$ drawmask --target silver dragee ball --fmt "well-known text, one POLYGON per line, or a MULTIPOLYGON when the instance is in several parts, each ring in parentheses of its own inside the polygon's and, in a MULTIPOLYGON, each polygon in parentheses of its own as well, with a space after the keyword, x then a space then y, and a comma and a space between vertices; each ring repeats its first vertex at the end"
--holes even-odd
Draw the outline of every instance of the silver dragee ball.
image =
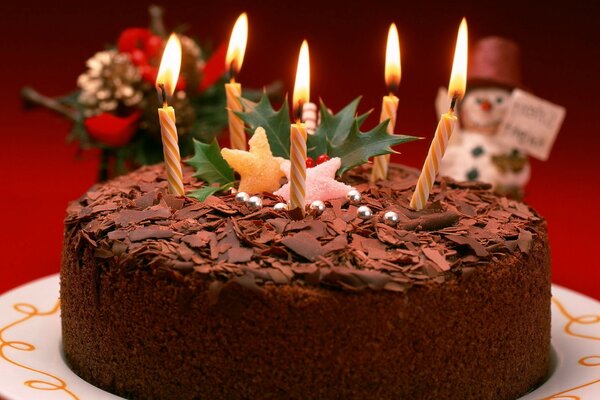
POLYGON ((393 211, 387 211, 384 215, 383 217, 384 223, 390 226, 393 226, 397 224, 399 220, 399 217, 397 213, 393 211))
POLYGON ((324 212, 324 211, 326 207, 323 201, 319 200, 315 200, 309 205, 310 209, 318 215, 319 215, 324 212))
POLYGON ((357 216, 361 219, 366 220, 372 218, 373 214, 372 210, 367 206, 363 206, 365 205, 358 207, 357 212, 357 216))
POLYGON ((362 197, 361 193, 357 190, 355 189, 351 189, 347 194, 347 198, 351 204, 357 204, 361 201, 362 197))
POLYGON ((260 197, 256 196, 251 196, 246 202, 246 204, 250 210, 259 210, 261 207, 262 209, 262 200, 260 197))
POLYGON ((278 202, 273 206, 274 210, 279 211, 284 211, 288 210, 288 206, 287 204, 282 202, 278 202))
POLYGON ((240 203, 247 203, 250 197, 247 192, 238 192, 235 197, 235 200, 240 203))

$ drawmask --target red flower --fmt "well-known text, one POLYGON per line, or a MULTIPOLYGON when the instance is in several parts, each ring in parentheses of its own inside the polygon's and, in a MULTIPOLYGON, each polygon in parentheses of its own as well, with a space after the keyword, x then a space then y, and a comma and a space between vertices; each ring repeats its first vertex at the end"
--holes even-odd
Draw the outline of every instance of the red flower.
POLYGON ((226 43, 222 43, 207 61, 202 72, 203 72, 202 80, 199 86, 199 91, 202 91, 210 87, 226 73, 225 63, 228 44, 226 43))
POLYGON ((155 84, 157 77, 158 72, 158 68, 153 66, 148 65, 144 65, 139 67, 138 68, 141 74, 143 80, 153 85, 155 84))
POLYGON ((127 117, 118 117, 109 113, 104 113, 91 117, 85 119, 84 124, 90 136, 97 141, 112 147, 120 147, 126 145, 131 139, 137 128, 137 123, 141 115, 141 111, 136 111, 127 117))
POLYGON ((117 42, 118 51, 126 53, 131 53, 137 49, 145 49, 145 46, 151 36, 153 36, 149 29, 142 28, 128 28, 122 32, 117 42))
POLYGON ((148 61, 146 54, 141 50, 137 49, 134 49, 130 54, 130 58, 133 64, 137 66, 143 66, 147 65, 148 61))
POLYGON ((157 35, 151 35, 147 40, 144 47, 144 51, 146 55, 149 60, 159 56, 162 54, 162 49, 164 45, 163 38, 157 35))
POLYGON ((160 36, 152 34, 150 30, 143 28, 129 28, 122 32, 117 42, 118 52, 129 54, 133 64, 141 68, 147 66, 151 66, 158 65, 159 61, 158 57, 161 55, 164 42, 160 36))
POLYGON ((178 90, 185 90, 187 85, 187 81, 186 81, 185 77, 180 75, 178 78, 177 83, 175 89, 178 90))

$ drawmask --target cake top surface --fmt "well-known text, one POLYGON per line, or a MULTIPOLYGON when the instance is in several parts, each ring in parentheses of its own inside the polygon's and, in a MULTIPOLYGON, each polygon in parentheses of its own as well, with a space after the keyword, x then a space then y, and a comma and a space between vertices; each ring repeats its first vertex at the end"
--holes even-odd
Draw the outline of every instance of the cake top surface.
MULTIPOLYGON (((439 179, 433 189, 428 208, 418 213, 410 209, 409 203, 418 175, 417 171, 402 166, 391 166, 388 180, 375 183, 368 183, 369 167, 359 167, 346 174, 343 179, 362 193, 362 204, 373 209, 374 217, 365 221, 357 217, 357 205, 351 205, 344 199, 328 201, 324 212, 318 216, 310 215, 299 221, 290 219, 286 211, 278 211, 271 207, 282 199, 263 192, 263 208, 253 212, 244 204, 236 202, 233 194, 211 196, 204 202, 168 194, 163 164, 142 168, 128 175, 94 186, 78 200, 68 205, 65 236, 76 235, 76 247, 88 241, 97 260, 113 261, 117 265, 164 272, 181 279, 196 279, 218 283, 234 280, 253 289, 266 284, 291 284, 330 286, 350 291, 371 290, 405 291, 412 286, 434 282, 441 283, 452 273, 464 274, 489 264, 490 260, 528 253, 532 239, 543 225, 543 220, 525 204, 497 196, 484 183, 460 183, 444 178, 439 179), (389 210, 399 213, 399 223, 394 226, 385 225, 382 215, 389 210)), ((194 177, 192 168, 184 167, 184 184, 189 191, 205 184, 194 177)))

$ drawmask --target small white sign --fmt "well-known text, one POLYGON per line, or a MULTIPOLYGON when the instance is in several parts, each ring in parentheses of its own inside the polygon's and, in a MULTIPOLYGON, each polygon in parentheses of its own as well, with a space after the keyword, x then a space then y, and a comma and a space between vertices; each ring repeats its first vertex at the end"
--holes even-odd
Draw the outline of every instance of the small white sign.
POLYGON ((547 160, 566 113, 565 108, 549 102, 516 88, 512 93, 510 103, 503 121, 499 128, 496 136, 499 141, 509 146, 514 147, 530 155, 543 161, 547 160))

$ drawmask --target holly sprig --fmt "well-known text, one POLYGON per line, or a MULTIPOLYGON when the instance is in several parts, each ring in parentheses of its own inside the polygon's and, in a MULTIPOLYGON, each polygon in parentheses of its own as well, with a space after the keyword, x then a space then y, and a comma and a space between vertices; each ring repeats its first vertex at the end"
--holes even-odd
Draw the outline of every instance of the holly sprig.
MULTIPOLYGON (((370 130, 362 132, 360 128, 372 111, 357 115, 357 109, 361 99, 359 96, 335 114, 330 111, 322 100, 320 104, 321 122, 313 134, 307 137, 307 151, 310 158, 316 159, 320 156, 338 157, 342 160, 338 176, 352 168, 367 162, 372 157, 385 154, 397 153, 391 147, 421 138, 412 136, 391 134, 386 131, 390 120, 384 121, 370 130)), ((263 95, 257 103, 244 98, 240 99, 245 111, 235 113, 248 125, 247 132, 251 135, 259 126, 265 129, 271 150, 273 155, 289 159, 290 154, 290 120, 287 102, 284 102, 279 110, 275 110, 267 96, 263 95)), ((195 155, 185 162, 195 168, 195 176, 207 183, 207 185, 187 195, 202 201, 212 194, 231 188, 235 181, 234 171, 222 156, 218 142, 214 140, 207 144, 194 139, 193 143, 195 155)))
MULTIPOLYGON (((323 154, 333 157, 340 157, 342 164, 338 176, 352 168, 367 162, 371 157, 395 153, 392 146, 420 139, 414 136, 391 134, 387 132, 388 120, 382 122, 369 131, 361 131, 361 127, 371 111, 357 116, 357 108, 362 98, 358 97, 336 113, 332 113, 321 99, 320 104, 321 122, 313 135, 309 135, 307 139, 307 152, 309 157, 316 158, 323 154)), ((251 135, 257 127, 261 127, 265 129, 273 155, 289 159, 290 145, 290 121, 288 105, 286 100, 278 111, 274 109, 268 97, 264 95, 256 104, 242 98, 244 110, 235 114, 244 121, 248 127, 247 131, 251 135)))

